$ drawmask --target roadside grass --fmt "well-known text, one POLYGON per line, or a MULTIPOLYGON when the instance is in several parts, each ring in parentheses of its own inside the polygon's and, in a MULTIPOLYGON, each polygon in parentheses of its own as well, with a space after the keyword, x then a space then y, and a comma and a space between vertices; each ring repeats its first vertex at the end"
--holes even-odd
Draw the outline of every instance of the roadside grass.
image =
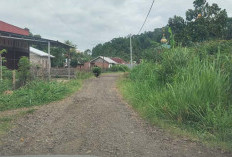
POLYGON ((68 96, 74 92, 80 89, 82 85, 82 81, 92 76, 92 74, 90 73, 81 73, 77 74, 77 79, 75 79, 68 81, 49 81, 51 82, 46 81, 38 80, 33 81, 18 89, 14 91, 13 92, 12 94, 8 94, 0 93, 0 111, 10 110, 20 108, 26 107, 37 106, 50 103, 51 102, 60 100, 68 96))
POLYGON ((230 68, 231 64, 231 54, 220 55, 220 51, 213 56, 202 53, 200 56, 190 49, 182 48, 175 48, 177 49, 167 51, 161 54, 162 60, 158 62, 145 62, 134 68, 126 78, 121 79, 118 84, 120 91, 124 97, 142 117, 155 124, 181 135, 185 135, 193 139, 199 140, 212 146, 219 147, 226 150, 232 150, 232 121, 231 90, 231 72, 230 68))
POLYGON ((227 141, 228 142, 222 141, 219 137, 219 139, 209 132, 208 132, 204 130, 199 130, 192 127, 188 125, 181 124, 175 121, 166 119, 162 119, 152 114, 152 109, 150 109, 154 107, 142 107, 140 106, 144 105, 149 102, 144 99, 140 101, 137 100, 139 99, 135 99, 135 92, 133 88, 134 84, 131 80, 122 76, 117 82, 117 86, 124 99, 128 102, 128 104, 132 106, 139 115, 144 119, 148 121, 151 125, 155 125, 163 129, 172 135, 176 138, 183 137, 181 138, 187 139, 192 141, 201 142, 209 146, 210 147, 220 148, 225 151, 231 151, 232 145, 232 143, 227 141))

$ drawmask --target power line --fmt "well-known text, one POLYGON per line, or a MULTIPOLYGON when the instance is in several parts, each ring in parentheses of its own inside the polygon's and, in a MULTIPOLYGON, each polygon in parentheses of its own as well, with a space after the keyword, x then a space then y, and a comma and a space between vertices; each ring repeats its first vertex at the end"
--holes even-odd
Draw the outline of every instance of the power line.
POLYGON ((150 13, 152 8, 155 1, 156 0, 153 0, 151 6, 147 15, 143 24, 138 33, 139 35, 142 30, 145 24, 150 13))

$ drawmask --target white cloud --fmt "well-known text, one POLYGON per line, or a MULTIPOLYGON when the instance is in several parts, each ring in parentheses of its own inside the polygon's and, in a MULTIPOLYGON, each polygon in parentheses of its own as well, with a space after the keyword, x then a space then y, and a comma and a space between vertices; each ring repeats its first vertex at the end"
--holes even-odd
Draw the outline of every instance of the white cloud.
MULTIPOLYGON (((49 38, 62 41, 67 40, 71 40, 82 50, 95 46, 96 44, 111 40, 113 38, 121 36, 126 36, 131 33, 136 34, 141 26, 151 4, 152 0, 64 0, 1 0, 0 10, 1 20, 22 27, 29 27, 33 33, 42 35, 42 37, 49 38)), ((156 0, 154 6, 143 31, 150 31, 157 27, 161 27, 167 24, 169 17, 173 17, 175 15, 185 16, 185 11, 190 8, 192 8, 192 1, 188 0, 177 0, 173 1, 167 0, 156 0)), ((211 3, 218 3, 221 8, 225 8, 227 11, 229 16, 232 16, 231 10, 232 10, 232 0, 207 0, 211 3)))

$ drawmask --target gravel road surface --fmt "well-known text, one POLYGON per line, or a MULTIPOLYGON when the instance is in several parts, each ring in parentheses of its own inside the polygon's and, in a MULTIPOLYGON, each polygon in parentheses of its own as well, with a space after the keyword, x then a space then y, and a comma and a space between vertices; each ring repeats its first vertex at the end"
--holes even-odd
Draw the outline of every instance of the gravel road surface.
POLYGON ((15 122, 15 126, 2 140, 2 144, 0 147, 0 156, 5 155, 90 155, 104 157, 144 157, 142 156, 151 157, 211 157, 232 156, 231 154, 222 153, 220 150, 214 150, 200 144, 181 137, 173 137, 158 127, 151 126, 139 117, 133 109, 122 100, 116 89, 116 81, 121 74, 109 74, 96 78, 86 80, 82 89, 68 98, 61 101, 49 104, 38 108, 34 113, 19 119, 15 122))

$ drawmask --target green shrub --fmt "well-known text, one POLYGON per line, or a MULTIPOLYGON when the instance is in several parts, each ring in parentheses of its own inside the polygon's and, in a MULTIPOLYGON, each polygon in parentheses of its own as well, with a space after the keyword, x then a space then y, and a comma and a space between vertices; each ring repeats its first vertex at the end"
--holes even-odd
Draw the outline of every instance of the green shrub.
POLYGON ((7 79, 3 79, 2 83, 1 81, 0 84, 0 93, 1 95, 4 91, 8 90, 11 90, 12 88, 12 81, 7 79))
POLYGON ((94 74, 96 77, 100 76, 101 72, 101 68, 99 67, 94 67, 92 70, 94 74))
POLYGON ((30 71, 30 62, 28 58, 23 56, 23 57, 20 58, 18 65, 19 69, 18 67, 17 75, 19 82, 19 83, 21 86, 25 85, 27 81, 29 81, 31 76, 30 71))
POLYGON ((12 79, 12 71, 10 70, 5 66, 2 67, 3 71, 3 79, 12 79))
POLYGON ((8 90, 12 90, 12 71, 8 69, 4 66, 2 67, 3 73, 3 80, 4 81, 0 82, 0 93, 1 95, 4 91, 8 90))
POLYGON ((223 54, 219 51, 212 56, 212 54, 206 54, 206 56, 202 58, 199 52, 192 50, 194 49, 179 48, 171 50, 167 50, 161 54, 161 62, 145 62, 134 68, 130 74, 130 80, 126 82, 125 93, 127 97, 132 103, 133 105, 142 115, 150 120, 159 119, 173 123, 185 128, 189 128, 196 131, 197 133, 208 134, 215 140, 232 144, 232 117, 231 76, 232 72, 231 65, 232 58, 230 53, 223 52, 223 54))

